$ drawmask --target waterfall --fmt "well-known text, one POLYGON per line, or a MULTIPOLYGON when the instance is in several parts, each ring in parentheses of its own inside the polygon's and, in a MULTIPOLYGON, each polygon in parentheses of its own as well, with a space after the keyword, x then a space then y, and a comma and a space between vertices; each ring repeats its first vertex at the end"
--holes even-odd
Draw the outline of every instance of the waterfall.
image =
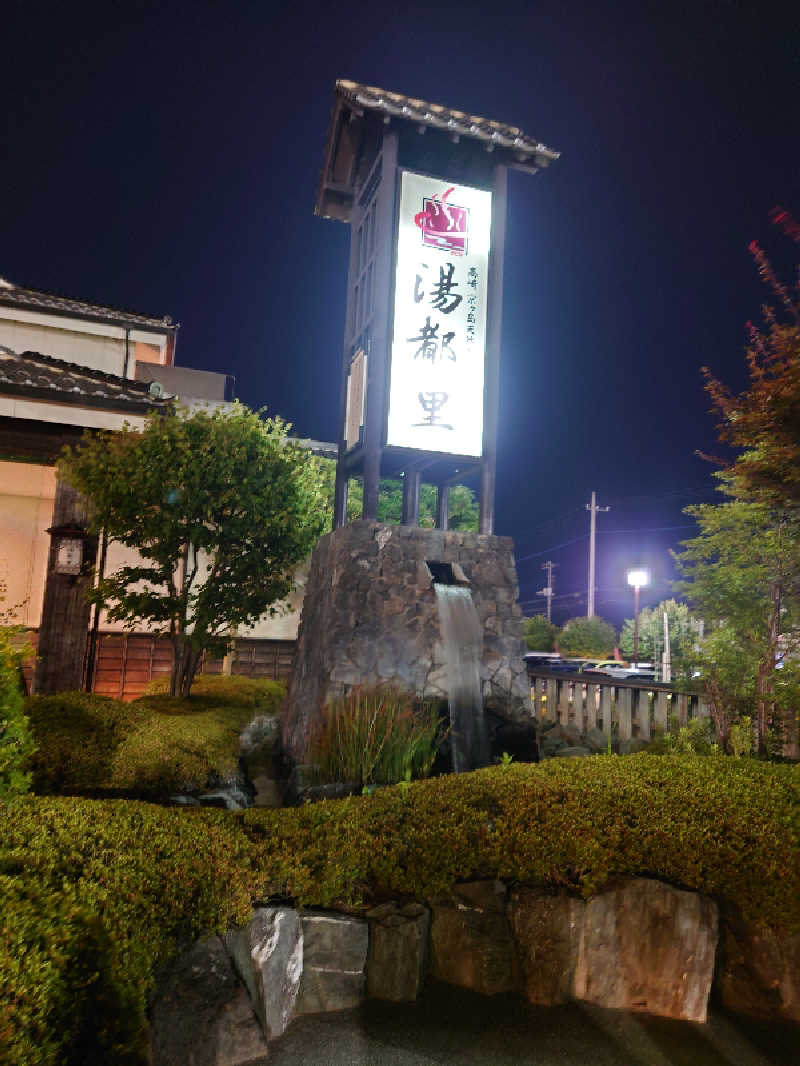
POLYGON ((434 583, 445 653, 448 687, 448 699, 451 729, 450 738, 453 771, 460 772, 489 764, 489 748, 483 710, 479 666, 482 655, 482 633, 470 590, 464 587, 434 583))

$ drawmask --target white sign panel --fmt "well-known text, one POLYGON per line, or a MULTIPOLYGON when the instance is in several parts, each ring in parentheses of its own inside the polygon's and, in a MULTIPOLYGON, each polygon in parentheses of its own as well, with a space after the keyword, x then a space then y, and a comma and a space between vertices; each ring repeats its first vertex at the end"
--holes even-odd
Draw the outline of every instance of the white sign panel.
POLYGON ((486 327, 487 283, 491 222, 491 192, 402 171, 401 180, 387 438, 387 445, 477 457, 482 454, 484 363, 486 327))

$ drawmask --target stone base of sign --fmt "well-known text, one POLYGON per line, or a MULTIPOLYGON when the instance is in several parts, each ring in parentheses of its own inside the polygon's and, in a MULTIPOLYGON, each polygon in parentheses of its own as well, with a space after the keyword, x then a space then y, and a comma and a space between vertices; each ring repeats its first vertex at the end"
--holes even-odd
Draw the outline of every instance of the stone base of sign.
POLYGON ((523 619, 517 602, 518 588, 511 538, 357 521, 324 536, 314 550, 305 594, 284 727, 283 749, 294 762, 301 761, 309 735, 326 702, 352 687, 393 684, 427 699, 447 699, 447 670, 433 576, 470 588, 483 636, 480 676, 485 709, 508 721, 530 722, 530 689, 523 660, 524 644, 523 619))

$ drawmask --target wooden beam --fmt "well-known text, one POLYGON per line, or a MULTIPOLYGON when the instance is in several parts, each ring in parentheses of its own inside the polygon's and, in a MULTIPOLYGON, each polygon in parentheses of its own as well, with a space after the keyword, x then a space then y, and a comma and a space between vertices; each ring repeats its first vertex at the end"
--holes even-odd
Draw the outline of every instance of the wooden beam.
POLYGON ((404 473, 403 481, 402 517, 401 521, 403 525, 417 526, 419 521, 420 474, 418 470, 408 470, 404 473))
POLYGON ((438 529, 447 530, 449 526, 449 494, 450 488, 449 484, 445 482, 438 486, 437 503, 437 516, 436 525, 438 529))
POLYGON ((494 173, 492 204, 492 236, 489 261, 486 358, 485 365, 483 446, 482 452, 479 505, 479 533, 492 534, 494 530, 494 516, 499 398, 499 370, 502 314, 503 264, 506 220, 507 170, 506 166, 496 166, 494 173))

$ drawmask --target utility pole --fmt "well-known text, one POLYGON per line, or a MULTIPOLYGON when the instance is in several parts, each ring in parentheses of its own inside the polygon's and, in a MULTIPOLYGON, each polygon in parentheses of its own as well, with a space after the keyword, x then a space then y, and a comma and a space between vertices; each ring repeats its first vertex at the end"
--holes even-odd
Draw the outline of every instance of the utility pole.
POLYGON ((553 594, 553 585, 552 570, 559 565, 549 560, 541 565, 547 572, 547 587, 537 593, 546 597, 546 616, 549 623, 551 620, 551 605, 553 594))
POLYGON ((596 531, 596 516, 598 512, 609 512, 610 506, 601 507, 596 504, 596 492, 592 491, 591 504, 586 504, 586 509, 590 511, 590 539, 588 593, 587 617, 594 617, 595 591, 595 553, 596 531))

